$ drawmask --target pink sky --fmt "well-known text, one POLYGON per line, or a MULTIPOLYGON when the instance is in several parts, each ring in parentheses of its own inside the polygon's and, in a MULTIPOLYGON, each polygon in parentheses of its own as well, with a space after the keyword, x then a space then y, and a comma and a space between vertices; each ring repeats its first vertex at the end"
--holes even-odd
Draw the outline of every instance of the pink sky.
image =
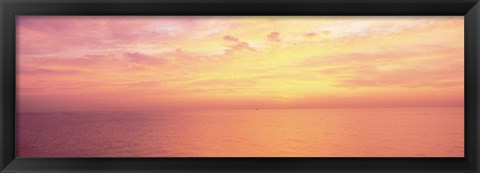
POLYGON ((19 16, 17 20, 17 100, 20 111, 111 110, 219 109, 290 108, 373 107, 440 107, 463 106, 464 44, 463 17, 247 17, 165 17, 51 16, 19 16))

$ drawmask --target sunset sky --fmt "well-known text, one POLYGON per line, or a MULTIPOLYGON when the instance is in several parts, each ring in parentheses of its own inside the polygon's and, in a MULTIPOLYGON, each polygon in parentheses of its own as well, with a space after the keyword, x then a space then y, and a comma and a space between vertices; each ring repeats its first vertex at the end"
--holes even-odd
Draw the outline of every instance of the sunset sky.
POLYGON ((123 16, 19 16, 17 20, 17 98, 19 111, 97 111, 101 110, 136 111, 149 111, 207 109, 341 108, 386 107, 446 107, 463 106, 464 60, 464 16, 448 17, 338 17, 331 16, 313 17, 237 17, 205 16, 201 17, 123 16))

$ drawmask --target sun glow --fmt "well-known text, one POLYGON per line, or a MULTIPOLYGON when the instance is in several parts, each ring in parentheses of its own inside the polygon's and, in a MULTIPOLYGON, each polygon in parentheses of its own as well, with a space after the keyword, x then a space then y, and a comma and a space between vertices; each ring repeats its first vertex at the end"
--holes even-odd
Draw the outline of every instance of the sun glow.
POLYGON ((160 17, 84 17, 20 16, 18 20, 18 82, 19 108, 23 111, 92 110, 155 110, 178 109, 227 109, 360 107, 463 106, 463 17, 160 17))

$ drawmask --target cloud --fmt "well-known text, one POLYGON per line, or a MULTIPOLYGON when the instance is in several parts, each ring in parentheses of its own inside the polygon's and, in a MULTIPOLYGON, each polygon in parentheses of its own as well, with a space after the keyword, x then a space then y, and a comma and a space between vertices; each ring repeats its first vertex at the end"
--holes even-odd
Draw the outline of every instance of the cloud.
MULTIPOLYGON (((461 97, 463 80, 463 18, 457 16, 449 22, 443 18, 434 23, 421 21, 409 23, 423 17, 411 17, 406 20, 401 17, 383 18, 371 17, 317 18, 313 20, 301 17, 297 19, 278 17, 233 17, 193 17, 137 16, 133 17, 85 16, 58 17, 54 16, 20 16, 17 25, 19 74, 18 85, 23 94, 39 96, 35 103, 41 106, 43 100, 54 99, 67 106, 76 106, 81 103, 80 110, 118 108, 117 102, 122 102, 127 109, 136 104, 139 111, 148 104, 154 109, 167 109, 171 106, 181 108, 193 108, 183 101, 197 99, 202 108, 225 102, 226 109, 241 103, 241 98, 246 104, 256 99, 270 98, 274 101, 279 98, 292 104, 302 98, 319 95, 311 101, 321 100, 327 105, 351 106, 378 97, 387 90, 391 94, 416 93, 406 99, 411 104, 420 103, 415 98, 444 93, 461 97), (358 102, 348 103, 349 98, 335 100, 336 95, 356 96, 358 102), (74 103, 64 101, 70 94, 83 99, 74 103), (95 102, 88 102, 100 95, 103 100, 95 102), (138 100, 129 98, 138 94, 138 100), (173 101, 165 96, 178 99, 173 101), (227 98, 232 100, 227 105, 227 98)), ((386 99, 362 105, 375 105, 391 98, 381 95, 386 99)), ((285 108, 268 101, 267 106, 285 108)), ((52 109, 59 109, 58 105, 49 103, 52 109)), ((450 98, 438 98, 446 101, 450 98)), ((318 108, 318 104, 311 107, 318 108)))
POLYGON ((225 35, 223 38, 224 40, 229 41, 238 42, 238 38, 228 35, 225 35))
POLYGON ((28 68, 22 67, 24 68, 20 68, 20 73, 23 75, 71 75, 81 73, 81 71, 68 69, 56 69, 38 68, 28 68))
MULTIPOLYGON (((463 20, 459 20, 454 17, 448 16, 441 17, 437 16, 433 17, 421 17, 415 16, 403 17, 393 16, 389 17, 381 16, 365 18, 363 20, 359 19, 363 17, 338 17, 336 22, 333 22, 325 24, 320 24, 310 31, 319 33, 324 32, 329 35, 328 40, 332 42, 347 41, 359 41, 364 42, 370 40, 381 38, 390 37, 397 35, 409 36, 421 33, 426 33, 421 35, 417 35, 418 38, 427 36, 431 33, 436 35, 442 33, 437 31, 449 28, 456 28, 460 29, 463 28, 463 20)), ((424 40, 428 42, 432 40, 424 40)), ((452 34, 450 33, 446 35, 452 34)))
POLYGON ((271 32, 267 37, 268 40, 274 42, 280 42, 279 33, 280 32, 271 32))
MULTIPOLYGON (((355 88, 372 87, 401 87, 405 88, 426 87, 433 87, 440 88, 444 87, 461 86, 463 85, 463 64, 460 62, 453 62, 439 63, 435 64, 429 61, 424 61, 422 62, 400 63, 395 63, 395 62, 384 64, 358 65, 350 65, 342 67, 320 70, 319 72, 332 76, 336 76, 335 85, 337 87, 355 88)), ((440 61, 453 58, 435 59, 434 61, 440 61)))
POLYGON ((403 75, 405 76, 393 76, 380 75, 382 76, 377 76, 373 79, 352 78, 350 79, 340 81, 336 86, 341 87, 355 88, 362 87, 385 87, 389 86, 404 87, 411 88, 428 86, 429 87, 442 87, 461 86, 463 80, 433 80, 431 81, 427 79, 423 78, 412 78, 413 75, 409 76, 403 75))
POLYGON ((106 55, 92 54, 88 54, 84 56, 91 59, 100 59, 108 57, 106 55))
POLYGON ((336 54, 309 57, 299 62, 299 66, 317 70, 318 72, 331 77, 335 79, 335 87, 355 88, 370 87, 401 87, 405 88, 426 87, 434 87, 438 88, 459 86, 463 86, 463 46, 455 45, 446 45, 442 43, 436 44, 422 43, 418 43, 413 45, 387 45, 373 49, 366 49, 349 52, 340 52, 336 54))
POLYGON ((249 42, 241 41, 237 38, 230 35, 226 35, 222 38, 226 41, 233 42, 234 44, 230 46, 226 51, 225 49, 225 54, 230 55, 234 53, 234 52, 243 51, 253 51, 253 52, 257 51, 254 47, 250 46, 249 42))
POLYGON ((305 33, 304 36, 310 38, 315 37, 317 34, 314 32, 308 32, 310 33, 305 33))
POLYGON ((20 59, 21 63, 24 64, 29 64, 32 66, 40 66, 45 67, 49 66, 60 67, 70 68, 73 67, 77 67, 80 65, 84 67, 88 67, 104 63, 104 62, 109 61, 109 57, 110 56, 106 55, 97 54, 93 55, 88 54, 83 56, 77 57, 65 57, 47 56, 43 56, 33 57, 29 59, 20 59))
POLYGON ((200 86, 198 87, 206 86, 210 86, 208 87, 215 86, 238 87, 242 87, 246 88, 250 87, 258 82, 259 81, 257 81, 253 79, 245 79, 241 80, 235 79, 203 79, 199 80, 196 80, 191 82, 190 85, 195 86, 200 86))
POLYGON ((385 45, 381 47, 377 47, 348 52, 343 51, 335 54, 327 55, 313 56, 305 58, 299 62, 298 66, 309 67, 319 67, 331 65, 347 65, 359 63, 377 63, 382 61, 385 62, 400 62, 404 61, 417 59, 420 57, 436 57, 440 58, 448 56, 459 56, 463 49, 463 45, 446 45, 441 43, 437 44, 424 44, 420 44, 412 45, 403 44, 399 45, 385 45))
POLYGON ((127 53, 122 54, 130 61, 136 63, 147 65, 154 65, 163 64, 167 63, 167 60, 160 57, 156 57, 147 55, 137 52, 131 52, 127 53))
POLYGON ((371 74, 363 74, 359 73, 342 80, 339 80, 336 86, 341 87, 357 88, 360 87, 389 87, 389 86, 413 88, 416 87, 440 87, 463 86, 463 79, 458 78, 464 74, 458 70, 447 70, 441 69, 428 70, 408 69, 403 70, 399 70, 391 72, 381 72, 377 70, 373 70, 371 74))
POLYGON ((250 46, 249 43, 245 42, 237 42, 237 43, 229 47, 225 52, 225 54, 229 55, 235 53, 233 52, 244 51, 249 51, 256 52, 257 50, 253 47, 250 46))
POLYGON ((140 82, 132 82, 128 83, 120 84, 120 86, 123 86, 131 88, 149 88, 156 87, 162 84, 164 82, 156 81, 144 81, 140 82))
POLYGON ((188 17, 166 17, 162 16, 148 17, 134 17, 124 16, 120 17, 116 16, 70 16, 66 17, 62 16, 20 16, 17 20, 19 52, 21 55, 56 54, 68 52, 84 52, 105 49, 115 52, 116 50, 129 49, 140 44, 154 44, 160 42, 174 41, 186 37, 191 36, 190 32, 199 26, 200 20, 188 17))

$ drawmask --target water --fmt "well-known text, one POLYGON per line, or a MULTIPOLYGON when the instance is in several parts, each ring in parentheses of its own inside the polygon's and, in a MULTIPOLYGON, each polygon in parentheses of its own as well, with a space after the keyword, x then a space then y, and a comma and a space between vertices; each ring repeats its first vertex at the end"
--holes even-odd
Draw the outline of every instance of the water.
POLYGON ((381 109, 306 109, 276 110, 213 110, 170 112, 71 112, 41 113, 19 113, 17 124, 17 157, 24 157, 278 157, 464 157, 464 127, 463 108, 383 108, 381 109))

